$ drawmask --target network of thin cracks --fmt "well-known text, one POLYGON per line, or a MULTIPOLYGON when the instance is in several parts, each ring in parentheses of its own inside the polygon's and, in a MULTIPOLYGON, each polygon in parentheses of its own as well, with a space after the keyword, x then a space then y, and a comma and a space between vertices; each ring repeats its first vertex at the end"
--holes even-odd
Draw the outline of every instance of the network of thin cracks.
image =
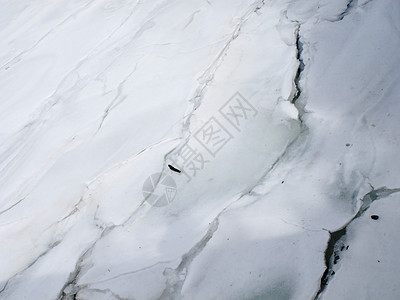
MULTIPOLYGON (((258 182, 252 187, 251 187, 233 202, 223 209, 214 219, 210 224, 208 230, 201 240, 197 243, 186 253, 182 257, 181 262, 176 269, 167 268, 164 272, 166 279, 166 287, 161 295, 160 299, 175 299, 180 296, 181 290, 192 261, 202 250, 212 238, 219 225, 219 218, 230 206, 238 201, 246 195, 251 195, 258 196, 251 190, 260 183, 258 182)), ((245 15, 235 29, 230 40, 224 46, 210 67, 204 73, 202 77, 203 79, 194 96, 190 101, 193 105, 192 110, 184 119, 182 133, 185 138, 182 143, 173 149, 164 156, 164 163, 162 171, 164 170, 168 156, 175 152, 179 151, 188 141, 191 134, 189 128, 190 124, 190 120, 194 112, 200 105, 206 91, 207 87, 213 79, 215 73, 219 67, 230 45, 239 35, 241 27, 245 23, 252 13, 258 12, 265 3, 261 0, 257 7, 245 15)), ((357 214, 340 229, 334 232, 329 232, 331 237, 328 242, 327 248, 325 252, 325 257, 326 269, 321 278, 321 284, 319 289, 315 294, 314 299, 318 299, 326 287, 332 275, 333 254, 333 250, 338 240, 341 239, 346 232, 346 228, 356 219, 362 215, 369 207, 372 202, 396 192, 400 192, 400 188, 394 189, 390 189, 383 187, 378 189, 373 189, 363 197, 361 206, 357 214)), ((138 210, 142 207, 146 200, 144 199, 139 207, 123 224, 110 226, 106 227, 102 230, 100 235, 92 244, 78 259, 75 269, 70 275, 69 279, 62 288, 57 299, 75 299, 79 290, 87 286, 78 286, 77 281, 83 269, 83 263, 86 258, 90 256, 97 242, 117 227, 123 226, 135 217, 138 210), (71 292, 66 292, 68 287, 71 292)), ((300 82, 301 74, 305 67, 302 57, 303 44, 301 40, 300 31, 300 24, 297 25, 296 38, 297 58, 299 62, 299 66, 294 80, 295 92, 292 101, 299 111, 300 119, 303 127, 305 126, 302 120, 303 108, 297 101, 301 94, 300 82)), ((350 0, 344 12, 339 17, 340 21, 355 8, 358 0, 350 0)), ((56 242, 44 252, 39 257, 23 270, 16 275, 20 274, 32 266, 42 257, 60 243, 56 242)), ((272 166, 262 177, 263 178, 271 171, 285 154, 286 150, 275 162, 272 166)), ((109 292, 114 297, 118 299, 124 299, 109 290, 99 290, 99 292, 109 292)), ((14 276, 5 283, 0 293, 5 290, 9 282, 14 276)), ((67 216, 68 217, 80 210, 76 209, 67 216)), ((287 147, 289 149, 291 145, 287 147)))
MULTIPOLYGON (((213 62, 202 75, 200 84, 195 94, 189 102, 192 103, 192 111, 184 118, 182 134, 184 139, 180 144, 165 155, 163 167, 161 173, 165 171, 167 159, 171 154, 180 150, 188 141, 191 135, 189 127, 190 127, 190 121, 193 114, 200 105, 206 91, 207 87, 213 79, 215 74, 228 50, 231 43, 239 36, 241 27, 248 19, 252 14, 257 12, 264 5, 264 1, 260 1, 253 10, 251 10, 243 16, 235 28, 231 37, 218 54, 213 62)), ((139 207, 122 225, 114 226, 111 228, 106 228, 101 235, 83 255, 79 258, 74 272, 72 272, 69 281, 63 286, 58 299, 67 299, 76 295, 84 286, 77 286, 77 280, 82 270, 81 264, 87 256, 89 256, 98 241, 116 227, 123 226, 130 221, 137 215, 138 210, 143 206, 147 199, 143 199, 139 207), (67 286, 71 286, 72 294, 65 294, 64 291, 67 286)), ((218 221, 219 215, 225 211, 226 207, 210 224, 209 229, 204 237, 187 253, 183 255, 181 263, 175 271, 179 273, 184 269, 186 270, 191 262, 212 237, 213 233, 218 229, 218 221)), ((168 278, 167 280, 167 287, 163 293, 163 299, 167 299, 177 292, 183 286, 183 281, 180 282, 178 290, 176 285, 172 290, 176 291, 171 294, 171 287, 168 287, 168 278)), ((164 274, 168 273, 167 269, 164 274)), ((160 183, 156 182, 156 186, 160 183)))

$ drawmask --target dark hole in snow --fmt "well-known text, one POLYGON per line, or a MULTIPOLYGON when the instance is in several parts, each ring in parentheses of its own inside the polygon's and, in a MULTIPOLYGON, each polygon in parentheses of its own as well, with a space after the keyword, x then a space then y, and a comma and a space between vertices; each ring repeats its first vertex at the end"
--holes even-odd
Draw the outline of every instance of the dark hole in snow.
POLYGON ((169 164, 168 163, 168 167, 173 171, 179 173, 181 173, 181 171, 173 166, 169 164))
POLYGON ((380 219, 379 218, 379 216, 377 215, 371 215, 371 219, 376 220, 380 219))
POLYGON ((346 143, 346 147, 349 147, 351 145, 348 143, 346 143))
POLYGON ((334 264, 338 264, 337 263, 340 258, 337 254, 334 258, 334 264))
POLYGON ((283 184, 285 182, 283 181, 280 183, 283 184))

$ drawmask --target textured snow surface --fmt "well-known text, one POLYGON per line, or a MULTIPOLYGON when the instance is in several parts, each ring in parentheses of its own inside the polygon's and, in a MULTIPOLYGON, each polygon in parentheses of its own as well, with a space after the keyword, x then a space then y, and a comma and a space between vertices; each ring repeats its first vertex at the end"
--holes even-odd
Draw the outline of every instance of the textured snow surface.
POLYGON ((0 26, 0 299, 258 299, 399 299, 400 205, 400 1, 378 0, 189 1, 6 0, 1 3, 0 26), (181 172, 170 170, 170 164, 181 172))

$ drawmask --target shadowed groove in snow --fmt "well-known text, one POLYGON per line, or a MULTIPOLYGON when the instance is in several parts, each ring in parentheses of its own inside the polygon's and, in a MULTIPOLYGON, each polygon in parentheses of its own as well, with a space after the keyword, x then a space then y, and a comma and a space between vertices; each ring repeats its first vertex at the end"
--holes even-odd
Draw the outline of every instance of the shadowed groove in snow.
POLYGON ((330 279, 336 274, 331 268, 340 260, 339 252, 349 248, 347 244, 347 246, 342 243, 339 243, 346 234, 347 227, 356 219, 363 215, 369 208, 371 204, 375 201, 388 196, 396 192, 400 192, 400 188, 396 188, 392 189, 386 187, 382 187, 375 190, 372 186, 372 190, 368 193, 361 199, 362 203, 357 213, 351 220, 346 223, 344 227, 334 232, 330 232, 330 238, 328 242, 327 247, 325 251, 325 260, 326 268, 324 273, 321 278, 320 287, 315 295, 314 300, 319 299, 321 295, 324 291, 329 283, 330 279))

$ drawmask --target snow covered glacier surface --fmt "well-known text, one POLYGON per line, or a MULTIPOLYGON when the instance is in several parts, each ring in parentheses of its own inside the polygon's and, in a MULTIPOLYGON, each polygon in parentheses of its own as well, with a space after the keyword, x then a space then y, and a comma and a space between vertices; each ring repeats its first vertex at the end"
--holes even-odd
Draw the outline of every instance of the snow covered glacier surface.
POLYGON ((399 275, 400 153, 400 1, 378 0, 190 1, 88 1, 4 0, 0 15, 0 299, 398 299, 400 295, 399 275), (182 172, 170 170, 169 164, 182 172))

